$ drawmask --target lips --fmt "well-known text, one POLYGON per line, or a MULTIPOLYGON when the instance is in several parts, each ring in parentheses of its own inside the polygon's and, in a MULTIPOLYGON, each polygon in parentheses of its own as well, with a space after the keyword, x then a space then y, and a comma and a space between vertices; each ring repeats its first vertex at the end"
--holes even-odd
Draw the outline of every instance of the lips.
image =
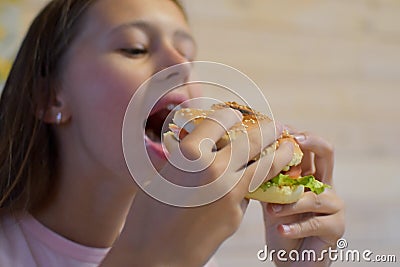
POLYGON ((166 156, 161 144, 162 129, 164 124, 168 125, 168 121, 166 122, 171 111, 177 106, 188 100, 188 97, 184 95, 176 93, 169 93, 157 102, 154 106, 150 113, 150 114, 145 123, 145 137, 146 147, 154 152, 158 157, 166 159, 166 156))
MULTIPOLYGON (((188 100, 189 98, 186 96, 182 94, 174 93, 169 93, 160 99, 153 108, 150 113, 150 116, 156 113, 161 110, 169 107, 172 106, 174 107, 188 100)), ((172 107, 171 111, 173 109, 172 107)))

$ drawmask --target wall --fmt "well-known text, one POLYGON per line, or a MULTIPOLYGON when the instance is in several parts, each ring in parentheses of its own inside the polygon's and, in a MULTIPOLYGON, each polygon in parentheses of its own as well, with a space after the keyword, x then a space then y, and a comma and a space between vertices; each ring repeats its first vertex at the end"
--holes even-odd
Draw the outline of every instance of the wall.
MULTIPOLYGON (((336 147, 335 184, 338 192, 347 203, 347 227, 346 236, 350 249, 373 249, 376 253, 395 254, 400 250, 400 236, 396 226, 400 219, 398 191, 400 180, 396 172, 400 157, 400 144, 398 140, 400 133, 400 108, 398 103, 400 96, 400 0, 350 0, 346 1, 328 0, 267 0, 213 0, 192 1, 186 0, 186 4, 193 29, 199 45, 199 58, 228 64, 243 71, 256 82, 268 98, 276 119, 301 129, 318 133, 332 142, 336 147)), ((223 266, 267 266, 257 262, 256 253, 262 246, 263 239, 261 214, 258 205, 254 204, 250 208, 239 232, 224 244, 217 255, 223 266)), ((362 264, 338 263, 334 266, 365 266, 362 264)))
POLYGON ((1 91, 15 55, 22 39, 27 29, 27 25, 29 24, 33 17, 43 5, 47 1, 43 0, 1 0, 0 3, 0 93, 1 91))

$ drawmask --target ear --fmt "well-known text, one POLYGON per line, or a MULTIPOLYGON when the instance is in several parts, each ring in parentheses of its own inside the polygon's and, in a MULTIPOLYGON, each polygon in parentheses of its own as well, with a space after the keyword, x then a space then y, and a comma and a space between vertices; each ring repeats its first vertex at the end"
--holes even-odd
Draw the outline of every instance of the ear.
POLYGON ((70 109, 67 103, 65 96, 62 95, 61 92, 57 92, 55 96, 54 96, 45 110, 41 109, 37 112, 36 116, 44 122, 50 124, 58 124, 56 125, 68 123, 67 122, 71 119, 71 114, 70 109))

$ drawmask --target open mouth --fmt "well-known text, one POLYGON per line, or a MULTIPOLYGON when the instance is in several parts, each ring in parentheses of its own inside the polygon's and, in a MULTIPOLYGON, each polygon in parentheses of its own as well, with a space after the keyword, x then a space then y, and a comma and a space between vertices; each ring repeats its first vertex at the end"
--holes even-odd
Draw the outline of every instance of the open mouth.
POLYGON ((157 103, 153 108, 150 113, 150 115, 145 122, 145 135, 146 147, 152 150, 157 155, 162 158, 166 158, 164 150, 161 143, 161 139, 163 131, 168 131, 168 129, 163 129, 163 126, 168 127, 169 122, 172 122, 172 116, 171 112, 179 105, 189 99, 183 95, 177 94, 168 94, 160 100, 157 103))
POLYGON ((170 104, 150 115, 146 121, 145 129, 145 133, 148 138, 152 141, 157 143, 161 143, 161 137, 163 129, 164 124, 169 125, 167 124, 171 121, 166 121, 170 112, 177 106, 174 104, 170 104))

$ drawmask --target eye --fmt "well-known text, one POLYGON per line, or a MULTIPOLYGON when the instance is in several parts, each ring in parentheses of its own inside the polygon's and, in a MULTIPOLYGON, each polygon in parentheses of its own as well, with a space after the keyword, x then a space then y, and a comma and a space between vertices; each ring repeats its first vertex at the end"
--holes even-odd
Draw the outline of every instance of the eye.
POLYGON ((137 58, 145 55, 149 52, 148 51, 145 47, 133 47, 131 48, 124 48, 120 49, 121 52, 129 56, 130 57, 137 58))

